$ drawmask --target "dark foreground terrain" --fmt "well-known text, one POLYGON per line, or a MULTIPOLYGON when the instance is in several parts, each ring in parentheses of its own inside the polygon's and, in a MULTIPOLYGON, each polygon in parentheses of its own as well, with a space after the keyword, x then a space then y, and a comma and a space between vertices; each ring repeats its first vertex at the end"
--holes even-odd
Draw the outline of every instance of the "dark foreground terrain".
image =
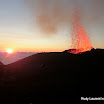
POLYGON ((73 102, 79 100, 80 102, 81 97, 104 97, 104 84, 103 86, 104 80, 104 50, 102 49, 93 49, 89 52, 87 52, 80 54, 75 54, 67 53, 67 51, 61 52, 46 53, 42 53, 36 54, 16 62, 5 66, 1 65, 0 74, 0 100, 1 104, 12 104, 10 103, 17 104, 44 104, 48 103, 49 104, 61 103, 65 104, 71 101, 72 100, 73 102))

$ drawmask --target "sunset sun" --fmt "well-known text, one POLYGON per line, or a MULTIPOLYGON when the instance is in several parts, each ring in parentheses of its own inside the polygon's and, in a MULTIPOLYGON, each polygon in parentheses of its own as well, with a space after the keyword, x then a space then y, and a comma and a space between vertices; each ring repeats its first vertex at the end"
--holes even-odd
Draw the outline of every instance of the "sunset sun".
POLYGON ((10 54, 11 53, 13 53, 13 50, 11 49, 7 49, 7 51, 6 52, 10 54))

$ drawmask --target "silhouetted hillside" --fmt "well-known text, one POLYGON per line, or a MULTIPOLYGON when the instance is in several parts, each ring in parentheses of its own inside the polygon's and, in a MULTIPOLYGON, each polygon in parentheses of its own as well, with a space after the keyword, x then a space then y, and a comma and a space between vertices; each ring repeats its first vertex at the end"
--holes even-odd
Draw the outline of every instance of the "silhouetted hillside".
POLYGON ((49 104, 52 103, 62 103, 64 104, 68 102, 73 99, 74 102, 76 99, 80 101, 80 96, 84 97, 89 96, 87 97, 96 96, 102 96, 101 93, 104 94, 103 87, 104 71, 104 65, 103 67, 104 59, 104 49, 92 49, 91 51, 85 52, 81 54, 73 54, 66 52, 68 51, 61 52, 41 53, 33 55, 16 62, 9 65, 7 65, 3 68, 3 72, 1 80, 0 95, 1 99, 5 101, 6 98, 8 102, 14 102, 12 103, 19 102, 27 102, 31 103, 35 102, 42 103, 44 102, 49 104), (100 93, 99 94, 99 95, 96 94, 100 93))

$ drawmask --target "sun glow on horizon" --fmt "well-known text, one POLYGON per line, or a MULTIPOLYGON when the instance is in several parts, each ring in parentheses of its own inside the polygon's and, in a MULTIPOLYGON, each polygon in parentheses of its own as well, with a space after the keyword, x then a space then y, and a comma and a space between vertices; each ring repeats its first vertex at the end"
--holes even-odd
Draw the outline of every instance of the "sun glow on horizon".
POLYGON ((6 53, 7 52, 9 54, 13 53, 13 50, 11 49, 7 49, 6 53))

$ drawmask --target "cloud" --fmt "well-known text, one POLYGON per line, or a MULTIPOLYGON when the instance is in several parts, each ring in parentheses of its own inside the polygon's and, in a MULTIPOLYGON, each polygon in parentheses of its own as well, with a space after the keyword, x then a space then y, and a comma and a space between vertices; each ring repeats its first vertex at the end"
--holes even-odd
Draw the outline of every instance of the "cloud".
POLYGON ((32 20, 32 26, 33 30, 37 24, 38 27, 42 34, 46 34, 48 36, 55 34, 58 32, 61 26, 70 26, 72 23, 72 18, 74 11, 74 9, 77 5, 79 9, 80 7, 80 14, 81 20, 83 17, 84 22, 88 24, 94 24, 99 23, 99 22, 104 15, 104 0, 24 0, 27 1, 26 4, 30 11, 31 17, 30 19, 32 20), (77 4, 78 2, 78 6, 77 4))
POLYGON ((71 6, 73 2, 69 0, 27 0, 27 3, 25 4, 28 4, 29 9, 32 15, 33 20, 34 18, 33 23, 34 25, 31 26, 33 26, 36 25, 36 23, 42 33, 45 34, 50 35, 55 34, 57 33, 59 28, 61 27, 59 26, 65 25, 69 25, 71 20, 70 21, 71 17, 71 8, 72 8, 71 6), (36 4, 37 6, 37 7, 35 6, 36 4))

